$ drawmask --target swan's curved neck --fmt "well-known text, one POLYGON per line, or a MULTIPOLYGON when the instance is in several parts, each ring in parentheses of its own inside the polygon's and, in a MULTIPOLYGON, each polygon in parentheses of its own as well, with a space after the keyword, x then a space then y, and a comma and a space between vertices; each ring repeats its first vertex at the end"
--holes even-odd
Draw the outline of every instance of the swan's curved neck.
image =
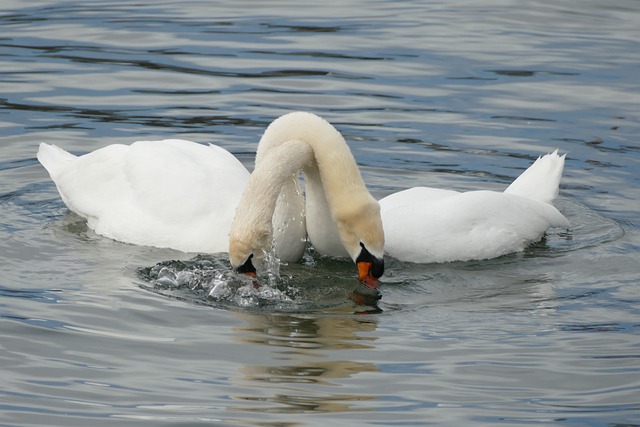
POLYGON ((256 160, 256 166, 263 162, 263 157, 275 147, 290 141, 303 141, 311 147, 322 185, 330 209, 336 221, 335 215, 339 215, 339 206, 354 205, 354 197, 363 197, 372 198, 366 189, 353 155, 341 134, 327 121, 311 113, 296 112, 285 115, 279 118, 268 127, 259 144, 256 160))
MULTIPOLYGON (((270 247, 273 231, 272 220, 277 200, 282 188, 286 181, 296 177, 304 167, 314 161, 313 151, 309 145, 299 140, 291 140, 273 148, 262 157, 262 161, 257 164, 244 191, 238 204, 230 232, 230 242, 234 242, 262 248, 267 251, 270 247)), ((259 259, 264 254, 255 254, 259 259)))

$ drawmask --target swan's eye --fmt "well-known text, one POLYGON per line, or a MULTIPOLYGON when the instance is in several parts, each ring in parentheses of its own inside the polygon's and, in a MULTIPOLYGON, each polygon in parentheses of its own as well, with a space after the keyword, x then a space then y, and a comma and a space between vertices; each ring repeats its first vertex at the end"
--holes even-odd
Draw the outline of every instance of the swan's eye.
POLYGON ((252 262, 253 254, 251 254, 247 259, 244 264, 243 264, 236 269, 236 272, 239 273, 245 274, 254 277, 256 277, 257 273, 256 269, 252 262))

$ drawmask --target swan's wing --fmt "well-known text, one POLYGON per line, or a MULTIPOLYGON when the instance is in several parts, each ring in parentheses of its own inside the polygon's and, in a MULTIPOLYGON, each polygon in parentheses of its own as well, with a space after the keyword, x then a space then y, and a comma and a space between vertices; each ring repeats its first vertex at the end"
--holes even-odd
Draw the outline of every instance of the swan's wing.
POLYGON ((126 229, 130 235, 136 235, 141 240, 147 240, 146 234, 150 233, 155 241, 146 244, 157 246, 168 246, 187 251, 226 251, 228 247, 228 234, 235 210, 249 177, 248 171, 231 153, 217 146, 207 146, 183 140, 167 140, 133 143, 124 160, 123 171, 131 196, 123 208, 129 210, 129 215, 138 220, 134 223, 122 214, 119 229, 126 229))
POLYGON ((410 189, 393 203, 380 202, 386 242, 385 249, 390 255, 402 260, 416 262, 445 262, 449 261, 491 258, 522 250, 529 244, 541 238, 545 231, 552 226, 568 226, 568 222, 555 207, 518 196, 490 191, 478 191, 448 194, 416 189, 410 189), (420 198, 430 194, 444 196, 434 200, 420 198))
POLYGON ((234 156, 220 147, 203 145, 187 141, 175 140, 142 141, 132 144, 124 160, 123 171, 137 208, 169 224, 178 223, 209 215, 216 217, 229 211, 229 205, 235 201, 233 211, 248 179, 248 172, 234 156))

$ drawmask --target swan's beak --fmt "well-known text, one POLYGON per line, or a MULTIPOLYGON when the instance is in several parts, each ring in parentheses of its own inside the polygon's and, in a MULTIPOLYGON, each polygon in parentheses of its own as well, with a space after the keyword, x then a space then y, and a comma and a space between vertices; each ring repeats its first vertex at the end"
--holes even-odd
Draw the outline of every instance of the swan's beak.
POLYGON ((251 254, 247 259, 244 264, 243 264, 236 269, 236 272, 239 273, 245 274, 253 278, 257 278, 257 273, 256 269, 251 260, 253 258, 253 254, 251 254))
POLYGON ((372 263, 366 262, 359 262, 357 265, 359 274, 359 278, 361 282, 370 288, 378 288, 378 280, 371 273, 372 263))
POLYGON ((371 254, 361 242, 360 244, 362 249, 359 255, 356 259, 357 269, 358 267, 359 278, 365 285, 371 288, 377 288, 378 284, 378 278, 382 276, 384 272, 384 260, 376 257, 371 254))

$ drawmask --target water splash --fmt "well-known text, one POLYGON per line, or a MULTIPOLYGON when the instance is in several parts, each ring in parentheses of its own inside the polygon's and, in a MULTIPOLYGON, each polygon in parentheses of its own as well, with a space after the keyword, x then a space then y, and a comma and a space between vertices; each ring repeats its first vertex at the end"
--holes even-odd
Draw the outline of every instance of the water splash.
POLYGON ((151 267, 138 269, 138 275, 152 286, 152 291, 168 296, 203 304, 232 303, 240 307, 258 307, 268 302, 287 302, 292 301, 291 297, 283 290, 276 261, 270 259, 264 264, 269 267, 264 269, 265 273, 256 279, 242 274, 235 273, 227 262, 212 256, 199 255, 189 260, 173 260, 161 262, 151 267))
POLYGON ((213 255, 199 255, 189 260, 173 260, 160 262, 150 267, 138 268, 138 275, 145 283, 142 287, 164 296, 194 303, 229 309, 240 308, 254 308, 288 312, 343 309, 361 312, 376 310, 380 295, 377 290, 372 291, 360 284, 353 274, 352 265, 344 262, 329 260, 311 264, 283 264, 273 255, 266 256, 259 270, 261 274, 256 278, 234 272, 226 258, 213 255))
POLYGON ((276 286, 280 278, 280 267, 281 263, 279 258, 277 257, 275 249, 275 241, 272 241, 270 249, 264 251, 263 256, 263 260, 260 266, 259 271, 261 281, 271 286, 276 286))

